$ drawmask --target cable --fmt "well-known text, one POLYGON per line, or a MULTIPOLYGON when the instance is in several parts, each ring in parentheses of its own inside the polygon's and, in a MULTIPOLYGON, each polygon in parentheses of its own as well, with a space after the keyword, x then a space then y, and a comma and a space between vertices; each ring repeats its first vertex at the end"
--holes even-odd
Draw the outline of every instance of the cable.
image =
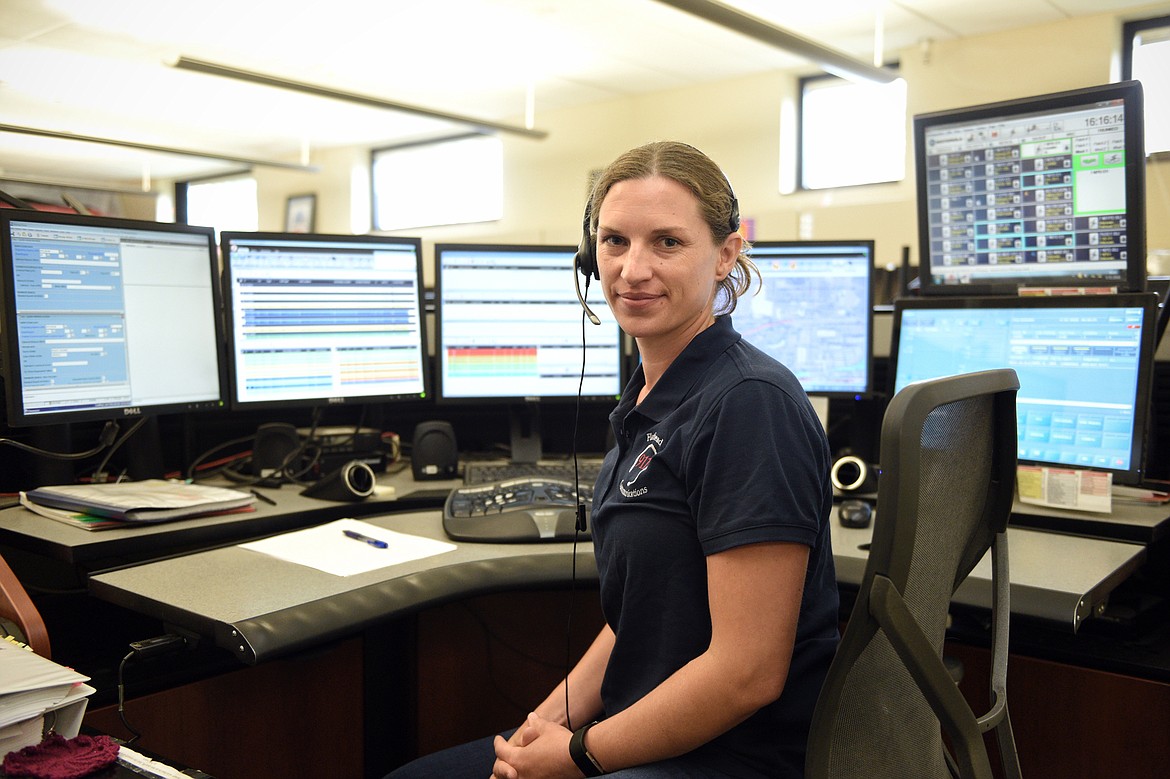
POLYGON ((111 457, 122 445, 128 439, 147 422, 148 417, 143 416, 134 422, 134 423, 128 430, 109 446, 107 452, 94 471, 95 481, 100 480, 104 480, 105 469, 111 457))
POLYGON ((97 446, 84 452, 74 453, 53 452, 7 438, 0 438, 0 444, 8 445, 26 452, 55 459, 70 460, 79 460, 94 456, 113 443, 118 433, 118 424, 113 421, 107 421, 99 435, 99 441, 97 446))
POLYGON ((217 445, 197 456, 187 468, 185 478, 190 481, 195 481, 196 472, 202 469, 207 472, 200 474, 202 478, 212 477, 230 469, 233 464, 251 457, 252 451, 248 450, 216 460, 204 465, 203 461, 219 451, 228 447, 254 441, 254 434, 233 439, 217 445))
POLYGON ((309 461, 293 473, 289 470, 297 459, 302 458, 316 439, 316 431, 319 426, 322 413, 321 406, 313 409, 309 430, 303 439, 302 444, 287 455, 278 468, 275 476, 298 486, 305 486, 300 478, 313 470, 320 460, 322 449, 319 445, 313 448, 313 453, 309 461))
POLYGON ((166 634, 141 641, 130 642, 130 651, 123 658, 119 665, 117 674, 118 714, 123 726, 132 734, 131 738, 122 743, 133 744, 142 734, 130 724, 124 710, 125 696, 124 673, 126 665, 131 659, 143 659, 171 652, 187 645, 186 641, 183 637, 173 634, 166 634))
POLYGON ((132 734, 131 738, 122 743, 133 744, 142 734, 131 726, 124 712, 124 671, 126 663, 135 656, 136 652, 133 650, 124 657, 119 665, 117 689, 118 695, 118 714, 124 727, 132 734))
MULTIPOLYGON (((595 317, 589 316, 582 299, 581 334, 582 351, 580 376, 574 414, 571 452, 574 474, 574 487, 577 498, 576 517, 572 547, 571 578, 569 593, 569 604, 566 610, 566 640, 564 688, 566 727, 573 732, 569 703, 569 675, 572 665, 572 618, 577 576, 577 548, 580 535, 587 529, 586 518, 586 508, 580 497, 581 491, 577 444, 584 381, 586 369, 587 340, 586 320, 592 321, 595 317)), ((589 281, 586 277, 585 292, 587 296, 589 281)))
POLYGON ((312 447, 312 454, 306 464, 294 471, 289 470, 294 462, 305 455, 312 444, 319 422, 321 412, 319 408, 314 410, 310 430, 300 445, 291 450, 282 461, 274 473, 267 476, 242 472, 238 470, 251 462, 253 451, 248 450, 203 466, 203 461, 209 458, 217 452, 228 447, 255 441, 255 435, 243 436, 217 445, 199 455, 186 469, 186 480, 195 481, 197 472, 203 469, 208 469, 198 474, 198 478, 210 478, 218 475, 222 475, 234 482, 249 485, 271 480, 277 483, 289 482, 295 484, 301 484, 300 478, 314 468, 319 461, 322 453, 319 446, 312 447))
POLYGON ((255 484, 260 483, 274 486, 289 483, 300 486, 306 486, 300 478, 315 468, 322 454, 321 446, 313 447, 310 459, 296 470, 292 470, 294 463, 306 455, 316 438, 316 431, 319 425, 322 412, 321 407, 315 407, 312 412, 310 426, 298 445, 288 452, 277 467, 268 475, 254 475, 248 483, 255 484))

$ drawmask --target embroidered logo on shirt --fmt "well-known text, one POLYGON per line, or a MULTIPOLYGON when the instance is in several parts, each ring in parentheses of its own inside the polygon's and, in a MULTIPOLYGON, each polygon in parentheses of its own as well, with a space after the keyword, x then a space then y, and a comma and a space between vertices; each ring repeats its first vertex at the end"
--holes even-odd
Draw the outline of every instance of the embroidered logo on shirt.
POLYGON ((654 458, 658 453, 658 447, 663 444, 662 439, 653 432, 647 435, 648 444, 637 456, 627 472, 627 478, 618 485, 622 495, 629 498, 642 496, 648 492, 648 487, 635 488, 633 486, 649 467, 654 458))

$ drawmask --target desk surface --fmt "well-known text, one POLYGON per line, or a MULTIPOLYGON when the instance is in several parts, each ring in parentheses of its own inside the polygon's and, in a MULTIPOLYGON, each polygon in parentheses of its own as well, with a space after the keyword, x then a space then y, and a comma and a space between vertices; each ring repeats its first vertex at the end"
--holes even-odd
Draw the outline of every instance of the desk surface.
MULTIPOLYGON (((225 547, 95 575, 89 580, 90 591, 97 597, 211 638, 249 664, 355 633, 376 622, 450 600, 490 592, 567 584, 572 578, 574 545, 570 542, 534 544, 499 544, 457 543, 454 551, 357 575, 337 576, 236 546, 225 547)), ((366 517, 364 521, 411 535, 446 540, 439 511, 429 511, 366 517)), ((576 573, 579 581, 596 582, 597 574, 591 542, 576 546, 576 573)))
MULTIPOLYGON (((89 572, 101 570, 242 541, 348 516, 362 517, 384 513, 427 509, 441 506, 445 493, 462 482, 455 480, 414 482, 409 468, 378 476, 378 490, 372 498, 359 503, 343 503, 303 497, 297 487, 259 490, 278 503, 274 506, 258 501, 254 512, 184 520, 122 529, 86 531, 35 515, 22 507, 0 510, 0 543, 56 560, 89 572)), ((1013 507, 1012 526, 1121 541, 1151 543, 1170 534, 1170 505, 1117 504, 1112 515, 1062 511, 1018 503, 1013 507)))
MULTIPOLYGON (((457 543, 453 552, 353 576, 340 577, 233 546, 94 575, 89 581, 93 595, 210 638, 249 664, 358 632, 371 624, 449 600, 488 592, 569 584, 573 574, 572 543, 510 544, 457 543)), ((1013 611, 1062 624, 1071 631, 1107 597, 1109 590, 1144 560, 1145 546, 1096 540, 1013 528, 1010 532, 1013 611)), ((849 530, 833 521, 833 542, 839 582, 860 584, 871 530, 849 530)), ((427 538, 444 539, 439 511, 424 511, 364 518, 368 523, 427 538)), ((961 604, 984 607, 990 604, 990 564, 986 559, 956 596, 961 604)), ((577 581, 596 582, 597 573, 590 543, 581 543, 576 550, 577 581)))
POLYGON ((302 496, 298 487, 256 490, 274 501, 275 505, 258 500, 253 511, 94 531, 81 529, 40 516, 20 506, 0 511, 0 542, 89 571, 120 566, 278 533, 339 518, 442 505, 442 493, 458 482, 414 483, 407 468, 405 476, 399 473, 382 477, 373 497, 361 502, 351 503, 323 500, 302 496), (412 494, 426 496, 421 499, 413 498, 412 494))
POLYGON ((1115 500, 1112 513, 1107 514, 1091 512, 1062 510, 1016 501, 1013 506, 1011 524, 1017 527, 1025 527, 1116 540, 1152 543, 1170 535, 1170 504, 1139 504, 1122 502, 1115 500))
MULTIPOLYGON (((355 632, 376 621, 450 599, 504 589, 568 584, 573 567, 570 543, 516 545, 458 543, 456 552, 359 576, 337 577, 236 547, 239 542, 350 516, 423 537, 445 539, 436 507, 456 481, 414 483, 408 470, 379 478, 380 494, 359 504, 308 499, 292 488, 265 491, 277 504, 257 503, 255 512, 104 531, 84 531, 17 508, 0 511, 0 542, 64 562, 90 573, 90 588, 98 597, 214 639, 248 663, 355 632)), ((1106 601, 1111 590, 1144 562, 1145 546, 1131 542, 1027 529, 1019 525, 1019 518, 1110 538, 1153 539, 1170 528, 1167 506, 1119 506, 1115 514, 1076 516, 1019 504, 1009 536, 1013 612, 1043 619, 1074 631, 1106 601)), ((861 582, 871 531, 842 528, 834 517, 832 525, 838 580, 851 586, 861 582)), ((986 559, 955 596, 960 604, 984 607, 989 603, 990 562, 986 559)), ((591 545, 582 544, 577 551, 577 576, 584 581, 597 580, 591 545)))
MULTIPOLYGON (((1128 542, 1110 541, 1019 528, 1008 527, 1008 556, 1011 585, 1010 602, 1013 613, 1042 619, 1076 631, 1082 622, 1105 604, 1111 591, 1140 567, 1146 558, 1146 546, 1128 542)), ((868 557, 868 545, 872 536, 872 525, 864 529, 850 529, 833 522, 832 541, 838 582, 853 585, 861 584, 868 557)), ((988 552, 955 594, 954 603, 988 609, 991 602, 991 556, 988 552)))

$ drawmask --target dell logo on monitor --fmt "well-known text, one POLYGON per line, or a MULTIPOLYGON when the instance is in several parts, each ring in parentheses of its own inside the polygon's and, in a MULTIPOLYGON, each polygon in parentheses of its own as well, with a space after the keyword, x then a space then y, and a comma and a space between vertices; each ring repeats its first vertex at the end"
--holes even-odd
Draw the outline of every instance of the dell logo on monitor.
POLYGON ((129 407, 122 410, 124 416, 140 416, 142 412, 140 407, 129 407))
POLYGON ((333 405, 344 404, 346 398, 342 397, 332 397, 327 399, 327 404, 333 405))

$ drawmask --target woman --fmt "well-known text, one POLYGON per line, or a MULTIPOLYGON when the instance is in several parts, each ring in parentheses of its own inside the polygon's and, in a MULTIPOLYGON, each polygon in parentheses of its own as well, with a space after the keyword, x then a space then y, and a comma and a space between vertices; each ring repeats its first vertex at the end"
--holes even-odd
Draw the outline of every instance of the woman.
POLYGON ((734 194, 716 164, 690 145, 659 141, 626 152, 605 170, 595 186, 588 216, 602 289, 619 323, 636 340, 642 362, 610 418, 617 444, 607 457, 596 485, 592 521, 605 627, 566 680, 557 688, 508 739, 495 737, 493 775, 510 779, 612 775, 626 777, 800 777, 811 712, 837 642, 838 601, 828 531, 830 456, 822 427, 792 372, 742 340, 727 315, 749 285, 754 267, 745 255, 734 194))

